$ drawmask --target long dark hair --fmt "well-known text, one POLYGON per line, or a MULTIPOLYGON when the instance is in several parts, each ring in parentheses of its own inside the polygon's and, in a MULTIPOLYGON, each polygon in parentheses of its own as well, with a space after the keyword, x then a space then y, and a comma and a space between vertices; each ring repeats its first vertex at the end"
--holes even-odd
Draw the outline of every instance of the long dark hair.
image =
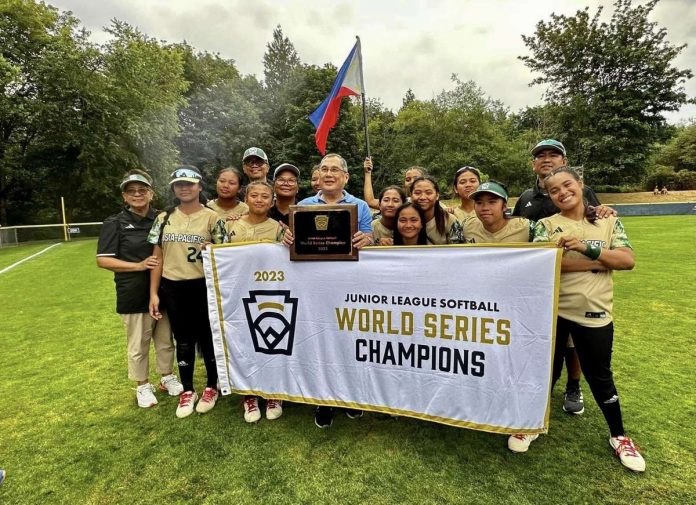
MULTIPOLYGON (((598 218, 596 212, 596 207, 590 206, 587 200, 584 196, 584 190, 583 193, 584 216, 590 224, 595 224, 598 218)), ((572 176, 577 182, 582 182, 580 177, 576 170, 567 166, 563 166, 555 169, 545 178, 545 180, 551 177, 560 173, 566 173, 572 176)))
POLYGON ((399 195, 402 201, 402 205, 407 200, 407 196, 401 187, 400 187, 396 185, 391 185, 386 187, 379 193, 378 197, 378 201, 381 202, 382 199, 386 193, 386 192, 391 190, 396 191, 399 195))
POLYGON ((410 208, 414 208, 420 217, 422 226, 417 239, 417 245, 427 245, 428 241, 426 231, 426 220, 424 212, 420 207, 412 202, 406 202, 397 209, 395 216, 395 222, 393 239, 394 245, 404 245, 403 238, 398 229, 398 219, 403 210, 410 208))
MULTIPOLYGON (((165 215, 161 223, 159 236, 158 245, 162 246, 162 240, 164 232, 164 228, 168 223, 168 219, 181 202, 178 198, 174 197, 173 200, 173 204, 165 209, 165 215)), ((204 195, 203 190, 202 175, 201 178, 201 182, 197 183, 201 185, 201 191, 199 194, 199 201, 205 208, 210 208, 207 204, 208 200, 206 196, 204 195)), ((175 170, 186 169, 194 171, 200 175, 202 174, 199 169, 192 165, 179 165, 175 170)), ((170 189, 173 194, 173 186, 170 185, 170 189)))
MULTIPOLYGON (((445 235, 446 231, 446 218, 447 220, 446 211, 441 206, 439 202, 440 198, 440 190, 437 181, 432 176, 426 175, 415 178, 410 187, 410 192, 412 196, 416 183, 423 181, 427 181, 432 184, 437 194, 437 200, 434 206, 434 215, 437 232, 441 235, 445 235)), ((424 229, 425 227, 425 221, 424 223, 424 229)))

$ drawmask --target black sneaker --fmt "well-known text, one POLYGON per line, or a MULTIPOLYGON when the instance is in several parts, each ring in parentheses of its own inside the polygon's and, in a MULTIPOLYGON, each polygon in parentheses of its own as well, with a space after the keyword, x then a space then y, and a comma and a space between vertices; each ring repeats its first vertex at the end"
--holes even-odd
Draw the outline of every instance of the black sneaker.
POLYGON ((317 427, 323 429, 328 428, 332 425, 334 414, 333 408, 320 406, 316 408, 315 414, 315 418, 314 422, 317 427))
POLYGON ((355 419, 359 418, 363 416, 363 412, 362 410, 354 409, 345 409, 346 416, 350 419, 355 419))
POLYGON ((583 395, 580 388, 570 390, 566 390, 564 397, 563 411, 572 414, 577 415, 581 415, 584 411, 584 406, 583 395))

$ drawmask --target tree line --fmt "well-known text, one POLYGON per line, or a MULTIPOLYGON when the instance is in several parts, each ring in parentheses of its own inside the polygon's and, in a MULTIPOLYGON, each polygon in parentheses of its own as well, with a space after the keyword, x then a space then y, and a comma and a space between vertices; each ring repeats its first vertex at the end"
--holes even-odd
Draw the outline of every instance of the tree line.
MULTIPOLYGON (((304 64, 292 43, 278 25, 265 49, 263 78, 240 74, 233 61, 182 42, 161 42, 116 19, 107 28, 111 40, 96 45, 75 15, 32 0, 0 0, 0 225, 57 222, 60 196, 67 197, 70 221, 99 220, 115 210, 120 198, 114 191, 126 169, 140 167, 152 172, 161 195, 166 195, 167 174, 180 162, 198 166, 210 181, 219 168, 240 164, 243 151, 252 144, 265 148, 273 166, 285 161, 302 168, 304 189, 308 190, 310 168, 320 160, 308 116, 327 95, 338 70, 331 63, 321 66, 304 64)), ((572 165, 584 165, 586 179, 595 187, 617 190, 648 188, 659 179, 680 189, 696 188, 696 126, 670 127, 663 115, 690 101, 683 88, 692 71, 675 67, 673 61, 684 48, 668 42, 666 30, 647 19, 659 0, 635 7, 630 0, 617 0, 610 21, 601 22, 601 7, 592 15, 587 8, 570 17, 552 14, 548 20, 539 21, 534 34, 522 38, 530 54, 519 58, 539 76, 531 83, 548 85, 544 104, 515 111, 485 93, 476 83, 452 76, 451 87, 431 99, 420 99, 406 89, 400 109, 392 111, 376 98, 368 99, 368 122, 376 188, 399 182, 401 172, 410 165, 423 165, 446 186, 456 167, 473 164, 488 176, 508 183, 513 195, 533 183, 528 151, 540 138, 553 137, 565 142, 572 165)), ((328 149, 342 154, 353 168, 349 191, 361 194, 364 137, 360 103, 344 99, 338 126, 330 133, 328 149)))

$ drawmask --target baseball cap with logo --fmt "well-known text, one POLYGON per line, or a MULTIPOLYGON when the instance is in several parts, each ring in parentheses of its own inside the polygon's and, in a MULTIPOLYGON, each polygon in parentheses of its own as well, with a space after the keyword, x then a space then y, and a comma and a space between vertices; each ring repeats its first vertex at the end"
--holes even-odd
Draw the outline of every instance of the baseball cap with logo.
POLYGON ((139 182, 146 185, 151 188, 152 184, 149 179, 147 179, 144 175, 135 173, 134 174, 130 174, 125 177, 120 184, 120 189, 124 192, 127 185, 132 182, 139 182))
POLYGON ((263 160, 268 164, 268 158, 265 152, 261 149, 257 147, 250 147, 244 152, 243 157, 243 163, 248 157, 255 156, 263 160))
POLYGON ((300 173, 299 169, 295 166, 291 164, 287 163, 284 163, 280 165, 274 170, 274 174, 273 178, 276 179, 279 173, 283 172, 284 171, 289 171, 295 174, 295 176, 299 178, 300 177, 300 173))
POLYGON ((566 154, 566 149, 562 143, 554 139, 546 139, 539 142, 531 151, 532 156, 536 156, 540 152, 546 149, 550 149, 555 150, 561 153, 565 158, 566 154))
POLYGON ((489 182, 485 182, 480 184, 478 188, 470 194, 469 199, 475 199, 476 195, 483 193, 489 193, 501 198, 507 203, 508 198, 508 194, 501 184, 491 181, 489 182))
POLYGON ((193 167, 189 167, 183 166, 176 169, 171 175, 170 185, 176 182, 202 183, 202 175, 193 167))

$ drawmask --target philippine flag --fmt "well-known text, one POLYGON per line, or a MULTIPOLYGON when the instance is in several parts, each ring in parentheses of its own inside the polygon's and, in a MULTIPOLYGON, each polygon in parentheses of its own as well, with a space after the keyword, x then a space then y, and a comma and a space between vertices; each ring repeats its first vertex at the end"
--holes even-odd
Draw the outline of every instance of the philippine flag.
POLYGON ((326 145, 329 132, 336 124, 342 99, 347 96, 359 96, 365 91, 362 76, 362 66, 360 44, 358 40, 340 69, 329 95, 322 103, 309 117, 316 129, 315 136, 316 145, 322 155, 326 154, 326 145))

